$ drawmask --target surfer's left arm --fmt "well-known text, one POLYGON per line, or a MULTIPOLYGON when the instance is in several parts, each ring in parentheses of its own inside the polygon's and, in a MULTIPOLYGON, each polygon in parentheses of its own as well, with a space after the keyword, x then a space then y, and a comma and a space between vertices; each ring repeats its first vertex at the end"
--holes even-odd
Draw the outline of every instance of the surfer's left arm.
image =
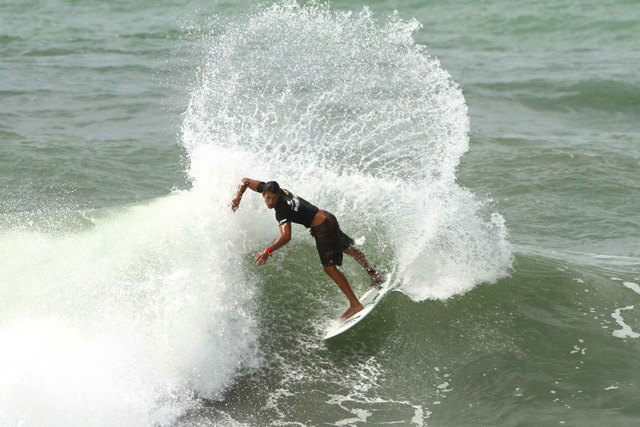
POLYGON ((277 240, 270 246, 256 256, 254 263, 259 267, 266 264, 267 260, 272 253, 273 252, 281 248, 288 243, 291 239, 291 222, 288 221, 280 225, 281 234, 277 240))

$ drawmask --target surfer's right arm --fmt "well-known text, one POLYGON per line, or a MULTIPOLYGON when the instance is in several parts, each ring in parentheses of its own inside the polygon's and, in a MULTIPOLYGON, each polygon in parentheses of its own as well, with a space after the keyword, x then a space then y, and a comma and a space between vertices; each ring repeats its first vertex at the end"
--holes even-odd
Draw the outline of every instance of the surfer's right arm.
POLYGON ((238 208, 243 195, 247 188, 249 188, 257 193, 258 189, 258 185, 263 181, 258 180, 254 180, 247 178, 242 178, 241 182, 238 188, 236 196, 231 202, 231 208, 234 213, 238 208))

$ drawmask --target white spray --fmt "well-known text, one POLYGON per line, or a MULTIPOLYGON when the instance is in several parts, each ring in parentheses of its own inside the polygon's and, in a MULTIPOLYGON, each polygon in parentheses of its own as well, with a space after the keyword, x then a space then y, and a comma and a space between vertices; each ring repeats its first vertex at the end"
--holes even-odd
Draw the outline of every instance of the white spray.
POLYGON ((507 275, 512 259, 501 216, 490 213, 470 191, 456 185, 455 170, 468 145, 468 116, 462 93, 446 72, 411 37, 421 24, 393 16, 378 23, 367 9, 359 13, 336 12, 323 5, 302 6, 287 1, 226 24, 224 33, 208 37, 208 54, 183 122, 182 141, 189 155, 193 188, 144 204, 93 214, 94 228, 60 235, 42 230, 9 229, 0 231, 0 419, 10 425, 165 425, 199 403, 199 397, 217 398, 241 371, 260 365, 251 294, 258 283, 246 255, 273 238, 274 218, 259 214, 260 200, 244 201, 243 215, 232 215, 227 204, 241 176, 278 180, 284 186, 337 215, 345 230, 374 248, 376 261, 395 273, 400 288, 414 299, 445 298, 507 275))

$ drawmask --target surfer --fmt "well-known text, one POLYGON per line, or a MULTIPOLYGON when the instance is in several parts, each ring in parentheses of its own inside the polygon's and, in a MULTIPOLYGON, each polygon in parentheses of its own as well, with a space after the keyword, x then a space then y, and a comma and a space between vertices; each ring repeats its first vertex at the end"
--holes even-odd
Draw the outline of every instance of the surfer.
POLYGON ((276 219, 279 223, 281 235, 274 243, 256 256, 254 263, 259 267, 265 264, 273 252, 281 248, 291 240, 291 222, 301 224, 310 229, 310 233, 315 239, 317 248, 325 273, 331 277, 347 297, 350 304, 349 309, 340 317, 348 318, 364 308, 353 292, 345 276, 337 267, 342 265, 343 252, 352 257, 365 269, 371 278, 371 287, 380 283, 384 280, 384 276, 370 266, 364 254, 353 246, 355 242, 348 236, 342 232, 334 215, 315 206, 300 197, 280 188, 276 181, 264 182, 247 178, 243 178, 231 206, 233 213, 237 210, 243 195, 247 188, 262 194, 267 207, 275 210, 276 219))

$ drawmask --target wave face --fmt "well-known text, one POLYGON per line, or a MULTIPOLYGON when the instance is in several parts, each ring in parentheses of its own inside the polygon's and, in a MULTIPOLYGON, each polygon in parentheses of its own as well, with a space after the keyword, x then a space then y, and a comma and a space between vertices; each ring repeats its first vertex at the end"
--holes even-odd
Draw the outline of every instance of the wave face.
POLYGON ((257 10, 253 15, 225 23, 224 32, 208 37, 206 59, 184 120, 183 140, 191 159, 192 180, 210 188, 212 180, 224 185, 220 188, 233 188, 242 176, 277 181, 284 187, 338 216, 344 229, 358 239, 383 269, 394 272, 395 283, 414 300, 433 298, 444 299, 467 291, 482 282, 493 282, 509 273, 512 257, 502 216, 493 212, 472 193, 456 184, 456 167, 468 147, 469 117, 462 92, 435 58, 430 57, 423 46, 415 45, 412 34, 422 26, 416 20, 402 21, 396 14, 378 22, 366 7, 359 13, 339 12, 322 5, 301 6, 292 1, 257 10), (224 169, 213 170, 220 158, 228 159, 224 169))

